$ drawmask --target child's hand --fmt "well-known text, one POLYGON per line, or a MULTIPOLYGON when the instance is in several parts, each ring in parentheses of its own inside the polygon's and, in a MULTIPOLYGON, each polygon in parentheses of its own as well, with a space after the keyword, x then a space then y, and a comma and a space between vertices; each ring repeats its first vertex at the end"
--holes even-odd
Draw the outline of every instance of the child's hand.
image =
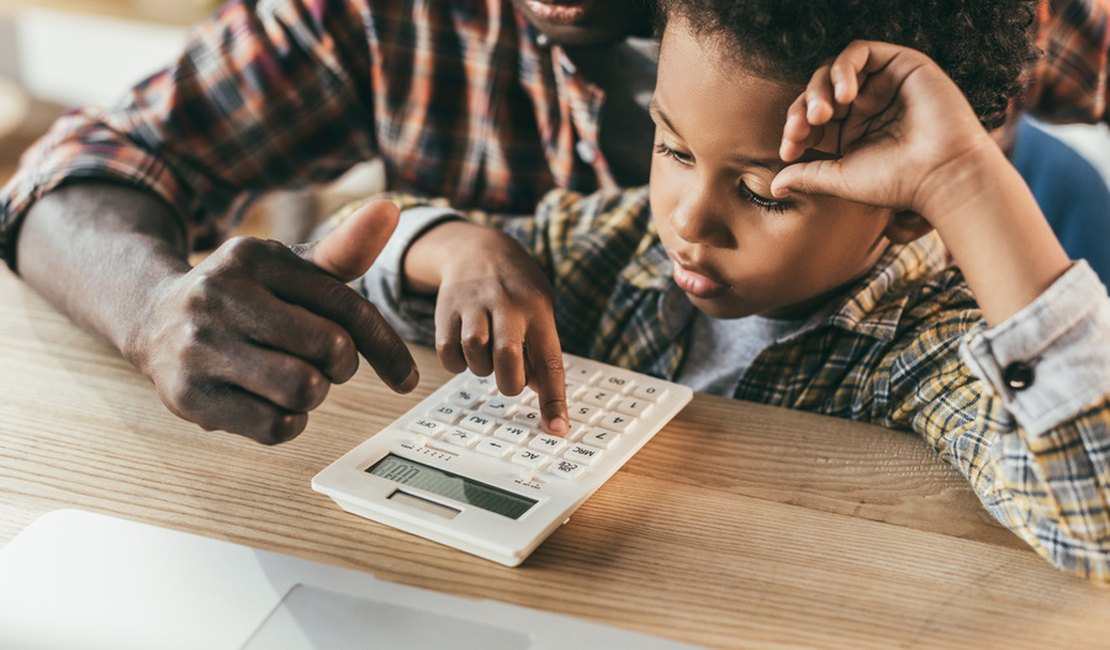
POLYGON ((858 202, 915 212, 930 220, 946 214, 957 190, 953 181, 959 178, 966 160, 974 160, 985 147, 996 148, 956 84, 928 56, 908 48, 878 42, 856 41, 813 75, 807 87, 788 110, 779 156, 788 163, 799 159, 808 148, 834 157, 785 167, 774 180, 771 193, 779 198, 791 191, 831 195, 858 202))
POLYGON ((773 180, 771 191, 778 198, 792 191, 829 195, 922 216, 936 229, 971 288, 988 324, 997 325, 1027 306, 1065 272, 1071 264, 1023 180, 985 130, 957 86, 930 58, 914 50, 883 43, 856 41, 814 74, 805 90, 788 110, 779 156, 787 162, 798 160, 808 149, 825 153, 829 158, 786 166, 773 180))
POLYGON ((464 222, 447 222, 425 234, 451 243, 454 250, 469 252, 440 258, 440 278, 435 316, 437 353, 445 369, 458 373, 468 368, 480 377, 494 373, 498 388, 504 395, 517 395, 529 384, 538 392, 543 429, 559 436, 567 432, 568 424, 564 374, 561 351, 554 320, 550 284, 540 268, 520 244, 500 231, 464 222))

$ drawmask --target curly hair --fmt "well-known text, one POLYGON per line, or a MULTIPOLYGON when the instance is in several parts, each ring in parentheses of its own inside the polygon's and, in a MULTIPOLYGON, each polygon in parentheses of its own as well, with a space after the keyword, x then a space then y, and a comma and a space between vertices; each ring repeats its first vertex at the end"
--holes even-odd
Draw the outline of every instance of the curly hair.
POLYGON ((1001 126, 1010 100, 1022 91, 1030 68, 1038 56, 1034 30, 1037 0, 659 0, 658 29, 662 30, 668 17, 680 16, 699 37, 729 45, 737 60, 760 76, 804 84, 818 67, 830 60, 855 39, 883 41, 916 49, 931 57, 958 85, 986 128, 1001 126))

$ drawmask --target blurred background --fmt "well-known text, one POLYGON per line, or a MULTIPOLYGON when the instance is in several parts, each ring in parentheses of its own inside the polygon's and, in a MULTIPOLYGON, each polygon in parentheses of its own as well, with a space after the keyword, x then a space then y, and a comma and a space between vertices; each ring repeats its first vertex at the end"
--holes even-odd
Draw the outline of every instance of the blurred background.
POLYGON ((219 4, 218 0, 0 0, 0 184, 9 178, 23 150, 40 135, 67 106, 110 103, 131 84, 159 68, 181 47, 187 26, 203 17, 219 4))
MULTIPOLYGON (((0 0, 0 187, 12 176, 23 151, 48 129, 55 119, 68 107, 112 104, 127 88, 167 64, 182 48, 188 27, 204 18, 221 4, 224 0, 0 0)), ((384 184, 380 166, 369 164, 358 167, 334 185, 312 191, 276 193, 257 203, 247 216, 242 229, 243 233, 274 238, 289 243, 304 241, 319 220, 347 202, 381 188, 384 184)))

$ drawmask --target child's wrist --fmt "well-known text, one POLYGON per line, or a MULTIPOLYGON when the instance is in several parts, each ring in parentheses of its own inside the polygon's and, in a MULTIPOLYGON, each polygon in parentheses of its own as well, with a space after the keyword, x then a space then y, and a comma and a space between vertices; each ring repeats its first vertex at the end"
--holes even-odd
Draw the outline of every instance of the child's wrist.
POLYGON ((926 176, 915 196, 912 209, 923 216, 943 236, 951 220, 964 211, 968 203, 978 200, 990 200, 989 196, 999 185, 999 178, 1013 169, 1004 154, 985 131, 960 154, 926 176))
POLYGON ((462 260, 471 259, 469 252, 481 249, 479 244, 472 243, 486 234, 487 228, 462 219, 441 222, 429 228, 413 241, 405 252, 402 261, 403 281, 407 292, 430 295, 436 293, 453 260, 462 260))

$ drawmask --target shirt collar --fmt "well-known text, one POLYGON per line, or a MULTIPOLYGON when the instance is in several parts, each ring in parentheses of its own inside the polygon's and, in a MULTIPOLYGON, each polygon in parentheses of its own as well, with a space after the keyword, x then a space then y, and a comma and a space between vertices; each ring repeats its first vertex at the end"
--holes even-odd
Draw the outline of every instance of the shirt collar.
POLYGON ((824 322, 831 325, 884 341, 892 341, 897 333, 899 323, 911 297, 909 289, 922 278, 940 271, 948 265, 946 249, 936 232, 930 233, 906 245, 891 245, 875 265, 846 292, 824 322))

